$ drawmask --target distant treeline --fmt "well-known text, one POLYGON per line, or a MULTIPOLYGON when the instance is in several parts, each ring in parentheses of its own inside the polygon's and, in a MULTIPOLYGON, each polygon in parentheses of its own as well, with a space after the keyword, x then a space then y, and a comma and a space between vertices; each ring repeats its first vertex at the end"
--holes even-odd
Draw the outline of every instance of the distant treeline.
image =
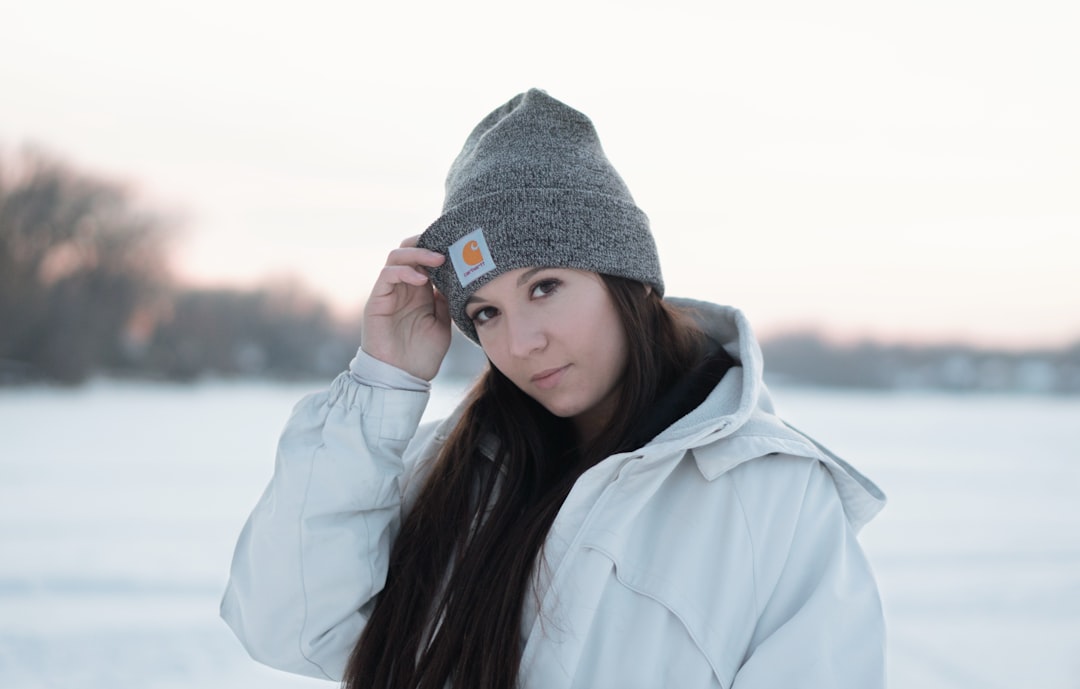
MULTIPOLYGON (((183 381, 205 378, 327 379, 344 369, 359 344, 359 319, 341 323, 324 303, 298 283, 285 281, 253 289, 200 289, 176 283, 166 270, 175 228, 171 219, 140 208, 125 187, 73 169, 50 155, 28 150, 13 159, 0 155, 0 385, 39 383, 77 384, 95 376, 183 381)), ((762 343, 770 382, 870 388, 940 388, 956 390, 1017 390, 1080 393, 1080 344, 1060 351, 998 352, 961 347, 912 347, 872 344, 838 346, 811 332, 775 338, 762 343)), ((450 377, 473 377, 485 361, 480 351, 457 332, 441 374, 450 377)))
POLYGON ((178 284, 169 276, 167 259, 176 228, 170 219, 138 207, 125 187, 79 172, 44 153, 28 150, 15 157, 0 157, 0 383, 43 381, 74 384, 96 375, 125 376, 186 380, 205 375, 225 376, 264 375, 287 378, 310 376, 341 368, 341 359, 356 340, 356 331, 335 322, 326 306, 295 284, 279 284, 256 290, 195 289, 178 284))
POLYGON ((933 345, 919 346, 865 342, 844 345, 833 343, 819 334, 805 332, 770 338, 762 342, 767 381, 777 383, 874 389, 936 389, 943 390, 1080 394, 1080 342, 1065 348, 1016 351, 956 345, 933 345))
MULTIPOLYGON (((16 156, 0 156, 0 385, 40 383, 78 384, 94 376, 185 381, 204 377, 297 379, 325 378, 343 370, 359 345, 359 317, 346 323, 334 317, 327 305, 295 281, 281 281, 254 289, 207 289, 178 284, 166 270, 176 228, 172 219, 141 208, 123 186, 77 170, 49 155, 29 148, 16 156)), ((483 360, 477 349, 459 339, 444 368, 450 375, 475 370, 483 360)))

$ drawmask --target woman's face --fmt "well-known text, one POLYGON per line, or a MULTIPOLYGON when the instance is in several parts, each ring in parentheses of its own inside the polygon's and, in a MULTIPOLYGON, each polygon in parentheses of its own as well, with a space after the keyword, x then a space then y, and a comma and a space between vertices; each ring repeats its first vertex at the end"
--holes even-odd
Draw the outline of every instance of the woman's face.
POLYGON ((466 304, 465 313, 473 322, 484 351, 495 367, 527 394, 556 416, 571 418, 584 438, 591 439, 607 423, 613 413, 616 396, 627 362, 627 338, 610 294, 599 275, 584 271, 560 268, 522 268, 503 274, 477 290, 466 304))

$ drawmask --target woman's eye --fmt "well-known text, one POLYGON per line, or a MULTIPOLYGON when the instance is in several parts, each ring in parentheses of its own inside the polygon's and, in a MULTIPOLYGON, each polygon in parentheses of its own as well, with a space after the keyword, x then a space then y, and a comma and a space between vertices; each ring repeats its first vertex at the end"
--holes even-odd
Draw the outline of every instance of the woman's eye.
POLYGON ((539 282, 533 286, 531 296, 534 298, 542 297, 555 291, 560 284, 558 280, 554 279, 547 279, 539 282))
POLYGON ((497 312, 493 307, 484 307, 476 311, 470 316, 470 320, 475 324, 483 324, 495 316, 497 312))

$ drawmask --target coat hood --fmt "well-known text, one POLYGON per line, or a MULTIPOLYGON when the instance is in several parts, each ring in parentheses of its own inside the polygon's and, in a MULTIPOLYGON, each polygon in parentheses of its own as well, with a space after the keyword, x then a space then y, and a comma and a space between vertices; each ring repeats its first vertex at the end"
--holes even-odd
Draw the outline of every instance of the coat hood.
POLYGON ((745 315, 739 309, 696 300, 668 298, 672 304, 686 310, 706 333, 740 364, 729 371, 704 402, 658 435, 649 446, 662 454, 667 445, 691 451, 702 474, 710 480, 747 461, 779 453, 818 459, 827 467, 835 483, 850 522, 857 531, 884 507, 886 499, 880 488, 848 463, 808 436, 788 424, 777 415, 771 397, 763 379, 764 362, 761 350, 745 315))

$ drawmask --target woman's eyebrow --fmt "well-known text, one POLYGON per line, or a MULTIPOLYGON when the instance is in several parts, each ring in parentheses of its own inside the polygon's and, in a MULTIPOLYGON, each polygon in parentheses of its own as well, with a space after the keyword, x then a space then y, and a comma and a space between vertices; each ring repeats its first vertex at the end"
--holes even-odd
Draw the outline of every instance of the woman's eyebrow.
POLYGON ((521 286, 534 276, 537 273, 541 271, 546 269, 546 267, 537 267, 528 271, 520 276, 517 281, 517 286, 521 286))

